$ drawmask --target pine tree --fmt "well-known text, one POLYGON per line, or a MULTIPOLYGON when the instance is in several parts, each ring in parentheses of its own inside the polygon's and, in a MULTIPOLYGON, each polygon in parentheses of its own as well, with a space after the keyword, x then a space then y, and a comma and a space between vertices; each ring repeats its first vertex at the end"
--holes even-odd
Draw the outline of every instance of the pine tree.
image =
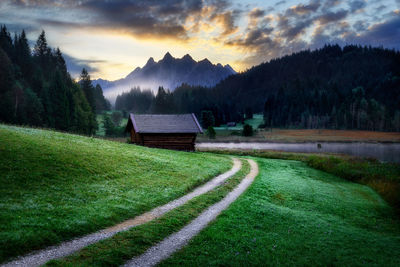
POLYGON ((86 99, 91 109, 92 115, 90 118, 89 123, 90 127, 89 128, 89 132, 90 134, 94 134, 98 127, 96 120, 95 113, 96 115, 96 105, 94 95, 94 88, 91 81, 90 76, 85 68, 83 68, 80 78, 80 82, 79 82, 86 99))
POLYGON ((11 58, 13 53, 13 45, 10 33, 8 31, 6 26, 4 25, 0 27, 0 48, 2 48, 7 55, 7 56, 11 58))
POLYGON ((96 110, 96 107, 94 95, 94 88, 92 84, 90 76, 85 68, 83 68, 80 77, 80 84, 83 91, 89 104, 91 107, 93 112, 97 111, 96 110))
POLYGON ((39 57, 45 57, 49 55, 50 54, 50 50, 47 44, 47 42, 44 29, 42 31, 38 38, 33 51, 34 56, 39 57))

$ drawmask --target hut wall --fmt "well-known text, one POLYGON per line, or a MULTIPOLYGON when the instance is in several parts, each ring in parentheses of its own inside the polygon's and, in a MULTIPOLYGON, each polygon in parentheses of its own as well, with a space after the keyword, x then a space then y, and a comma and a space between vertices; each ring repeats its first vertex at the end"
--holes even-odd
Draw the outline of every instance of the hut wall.
POLYGON ((194 151, 196 134, 175 133, 171 134, 151 133, 140 133, 134 135, 134 141, 131 136, 131 138, 134 143, 142 145, 149 147, 161 148, 190 151, 194 151))

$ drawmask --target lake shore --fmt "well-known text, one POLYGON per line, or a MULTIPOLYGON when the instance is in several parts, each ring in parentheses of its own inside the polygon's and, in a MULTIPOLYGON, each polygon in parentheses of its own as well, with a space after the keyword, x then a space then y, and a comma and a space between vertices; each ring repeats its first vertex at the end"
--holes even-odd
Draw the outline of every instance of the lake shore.
POLYGON ((197 141, 198 143, 211 142, 219 143, 220 142, 232 142, 237 143, 241 142, 280 143, 296 143, 319 142, 335 142, 352 143, 356 142, 369 143, 400 143, 400 132, 383 132, 373 131, 351 130, 312 129, 281 129, 277 128, 267 129, 259 129, 250 137, 241 136, 241 131, 235 128, 215 127, 216 131, 216 139, 210 139, 204 134, 198 136, 197 141))

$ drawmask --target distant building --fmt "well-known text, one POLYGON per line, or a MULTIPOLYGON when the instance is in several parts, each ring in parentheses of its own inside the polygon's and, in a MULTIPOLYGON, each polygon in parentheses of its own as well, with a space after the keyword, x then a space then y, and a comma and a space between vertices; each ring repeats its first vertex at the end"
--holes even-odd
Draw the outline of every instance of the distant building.
POLYGON ((202 129, 195 115, 191 114, 156 115, 150 114, 141 115, 135 114, 130 114, 126 128, 126 132, 130 132, 131 141, 132 143, 149 147, 172 149, 177 150, 194 151, 195 147, 195 140, 198 133, 203 133, 202 129))

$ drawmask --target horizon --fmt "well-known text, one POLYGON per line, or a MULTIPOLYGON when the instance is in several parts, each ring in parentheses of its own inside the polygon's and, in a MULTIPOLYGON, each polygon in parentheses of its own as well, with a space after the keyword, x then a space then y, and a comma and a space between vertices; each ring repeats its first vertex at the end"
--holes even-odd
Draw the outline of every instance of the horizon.
POLYGON ((307 49, 314 50, 322 47, 326 44, 337 44, 342 47, 348 44, 379 46, 390 49, 400 50, 400 0, 369 1, 363 0, 344 1, 340 0, 308 1, 280 1, 276 0, 268 2, 252 0, 241 1, 178 1, 60 1, 19 1, 8 0, 0 2, 0 11, 1 23, 6 25, 12 33, 25 29, 30 45, 34 44, 41 31, 45 30, 49 45, 54 48, 59 47, 65 57, 69 71, 75 79, 83 68, 87 68, 93 79, 117 80, 125 77, 137 67, 143 67, 150 57, 159 60, 168 52, 176 58, 181 58, 188 53, 196 62, 206 58, 214 64, 230 65, 235 71, 240 72, 267 61, 307 49))

